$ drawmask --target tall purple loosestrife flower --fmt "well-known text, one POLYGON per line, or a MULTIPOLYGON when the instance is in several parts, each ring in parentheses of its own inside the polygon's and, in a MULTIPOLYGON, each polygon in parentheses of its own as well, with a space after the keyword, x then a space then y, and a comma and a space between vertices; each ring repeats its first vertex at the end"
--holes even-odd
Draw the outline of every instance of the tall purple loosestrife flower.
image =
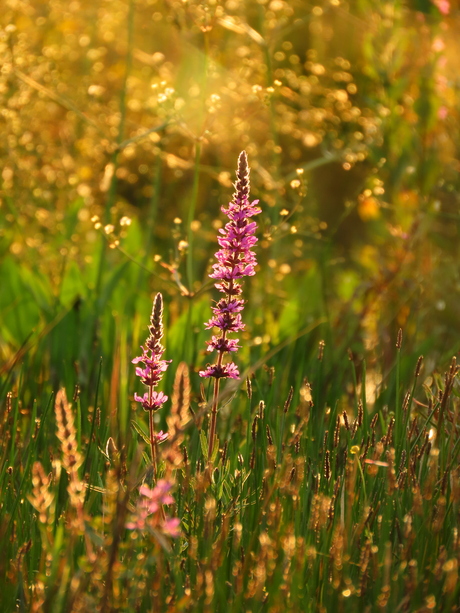
POLYGON ((239 348, 238 339, 229 339, 227 334, 241 331, 245 327, 242 321, 241 312, 244 307, 244 302, 241 298, 242 291, 241 278, 255 275, 256 255, 251 249, 259 240, 254 236, 258 224, 250 219, 261 212, 257 200, 249 203, 249 170, 246 152, 242 151, 239 156, 234 196, 227 208, 222 207, 221 211, 229 217, 229 222, 219 232, 218 241, 220 248, 215 255, 217 262, 213 266, 213 271, 209 276, 216 280, 215 287, 224 295, 212 309, 214 315, 205 326, 207 330, 215 328, 220 330, 218 336, 212 336, 211 341, 207 341, 208 351, 217 351, 217 361, 199 373, 201 377, 214 378, 214 385, 208 443, 208 459, 212 457, 215 441, 219 384, 221 378, 239 378, 238 366, 232 361, 224 363, 225 353, 236 352, 239 348))
POLYGON ((136 374, 147 388, 147 392, 142 397, 135 393, 133 398, 140 403, 149 414, 149 434, 154 474, 156 478, 157 460, 157 444, 168 436, 161 431, 155 434, 154 413, 161 408, 168 398, 164 393, 154 391, 171 361, 161 359, 165 349, 161 343, 163 335, 163 299, 160 292, 155 297, 153 304, 152 313, 150 318, 149 335, 145 343, 145 347, 141 345, 142 355, 133 359, 132 363, 137 364, 142 363, 144 367, 136 366, 136 374))

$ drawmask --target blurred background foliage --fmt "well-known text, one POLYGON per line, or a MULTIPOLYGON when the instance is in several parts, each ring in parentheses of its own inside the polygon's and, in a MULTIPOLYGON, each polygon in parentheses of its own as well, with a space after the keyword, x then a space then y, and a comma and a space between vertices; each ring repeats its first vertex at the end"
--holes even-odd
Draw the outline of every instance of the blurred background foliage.
POLYGON ((460 282, 458 262, 459 123, 458 74, 460 8, 455 1, 299 0, 130 0, 5 0, 0 20, 1 236, 0 353, 5 373, 25 355, 41 364, 43 381, 62 378, 56 364, 69 371, 64 379, 85 384, 99 356, 110 354, 110 376, 125 398, 129 386, 123 379, 126 347, 141 343, 154 291, 163 291, 167 305, 170 346, 190 362, 204 361, 202 324, 209 310, 207 275, 222 218, 219 207, 230 199, 238 153, 245 148, 251 165, 252 196, 262 205, 259 251, 260 271, 245 291, 251 307, 247 342, 258 349, 253 360, 309 329, 320 330, 305 342, 312 352, 320 338, 344 351, 349 347, 359 355, 368 351, 385 364, 399 327, 404 328, 407 351, 431 350, 433 355, 448 355, 458 350, 460 282))
MULTIPOLYGON (((21 610, 70 610, 78 592, 107 610, 113 568, 120 607, 125 606, 121 589, 143 589, 143 610, 160 610, 164 593, 215 609, 207 578, 216 576, 216 601, 227 611, 231 591, 236 612, 247 596, 259 611, 271 591, 270 611, 299 610, 298 601, 316 603, 325 611, 387 604, 392 589, 390 608, 454 606, 458 590, 458 407, 446 413, 446 437, 441 427, 458 368, 452 358, 459 350, 459 107, 460 0, 119 0, 2 0, 0 14, 0 467, 0 576, 2 601, 21 610), (177 475, 176 504, 184 535, 168 565, 144 554, 151 545, 125 538, 117 564, 116 549, 129 498, 150 465, 141 443, 148 419, 132 398, 142 392, 131 362, 145 341, 152 299, 159 290, 165 298, 165 359, 173 361, 160 386, 169 396, 179 395, 173 377, 181 360, 190 367, 192 420, 175 458, 166 445, 164 470, 177 475), (197 373, 211 359, 205 352, 211 300, 217 296, 208 277, 224 216, 219 208, 231 199, 238 155, 244 148, 249 156, 252 197, 260 201, 256 276, 244 282, 244 324, 237 360, 242 379, 224 386, 218 426, 223 451, 220 493, 213 492, 200 469, 200 441, 206 430, 206 388, 197 373), (85 456, 80 483, 88 485, 86 534, 99 553, 94 568, 85 563, 82 534, 66 512, 66 475, 61 470, 52 412, 53 394, 63 386, 72 402, 76 429, 67 436, 85 456), (56 502, 53 531, 36 515, 37 459, 52 476, 56 502), (341 515, 331 532, 339 487, 341 515), (355 418, 352 428, 340 426, 344 414, 355 418), (374 583, 360 602, 368 573, 374 583), (379 468, 387 467, 389 477, 374 479, 379 468), (290 566, 296 534, 298 562, 290 566), (378 512, 375 548, 370 531, 378 512), (368 460, 373 473, 360 470, 368 460), (394 347, 401 327, 403 342, 394 347)), ((155 414, 158 429, 167 430, 169 406, 155 414)))

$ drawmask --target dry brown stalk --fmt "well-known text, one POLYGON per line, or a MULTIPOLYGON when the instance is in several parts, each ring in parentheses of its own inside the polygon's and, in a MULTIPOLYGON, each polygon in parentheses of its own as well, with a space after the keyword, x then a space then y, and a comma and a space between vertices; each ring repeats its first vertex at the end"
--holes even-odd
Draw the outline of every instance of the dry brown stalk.
POLYGON ((62 456, 62 464, 69 477, 69 484, 67 488, 70 504, 75 510, 75 521, 73 525, 79 534, 84 534, 88 559, 93 560, 94 558, 93 548, 89 537, 85 530, 84 511, 85 489, 85 484, 80 478, 78 471, 79 467, 82 465, 83 459, 79 451, 77 441, 77 434, 74 422, 74 417, 71 406, 67 399, 66 393, 64 387, 56 394, 55 411, 57 426, 57 436, 61 442, 62 456))
POLYGON ((171 410, 170 414, 167 418, 169 437, 179 437, 183 428, 190 418, 189 410, 191 398, 191 388, 188 365, 184 362, 180 362, 177 368, 173 385, 171 410))

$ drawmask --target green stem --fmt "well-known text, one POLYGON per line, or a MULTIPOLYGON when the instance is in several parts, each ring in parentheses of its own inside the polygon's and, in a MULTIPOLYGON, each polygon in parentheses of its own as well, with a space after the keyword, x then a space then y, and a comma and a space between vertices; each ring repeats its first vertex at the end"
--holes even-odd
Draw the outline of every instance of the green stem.
POLYGON ((396 387, 395 394, 395 440, 396 458, 399 463, 401 449, 400 448, 401 441, 403 436, 403 425, 402 408, 400 404, 400 357, 401 350, 399 346, 397 350, 396 363, 396 378, 395 385, 396 387))
POLYGON ((214 382, 213 397, 211 413, 211 419, 209 431, 208 448, 208 462, 211 469, 212 467, 212 454, 214 446, 215 437, 217 420, 217 411, 219 392, 219 384, 220 380, 219 378, 215 378, 214 382))
POLYGON ((153 471, 153 479, 155 483, 157 476, 157 454, 155 434, 154 417, 154 411, 149 409, 149 434, 151 450, 152 461, 153 471))
POLYGON ((188 242, 187 260, 186 264, 187 268, 187 278, 188 288, 191 293, 193 292, 193 240, 192 221, 194 220, 198 196, 200 165, 201 153, 202 149, 201 142, 196 143, 194 174, 192 194, 191 200, 189 204, 187 222, 188 234, 187 238, 188 242))
MULTIPOLYGON (((216 428, 217 420, 217 411, 219 395, 220 379, 215 377, 214 383, 213 396, 211 412, 211 419, 209 431, 208 446, 208 459, 209 465, 212 469, 212 455, 214 447, 215 441, 216 428)), ((224 352, 220 351, 218 355, 217 366, 219 368, 222 364, 224 352)), ((224 330, 222 334, 222 339, 224 340, 226 336, 226 331, 224 330)))
MULTIPOLYGON (((157 477, 157 444, 155 435, 154 414, 154 410, 151 408, 149 410, 149 435, 151 451, 152 462, 153 472, 153 480, 155 484, 157 477)), ((153 386, 149 386, 148 390, 149 398, 149 407, 153 407, 152 406, 153 386)))

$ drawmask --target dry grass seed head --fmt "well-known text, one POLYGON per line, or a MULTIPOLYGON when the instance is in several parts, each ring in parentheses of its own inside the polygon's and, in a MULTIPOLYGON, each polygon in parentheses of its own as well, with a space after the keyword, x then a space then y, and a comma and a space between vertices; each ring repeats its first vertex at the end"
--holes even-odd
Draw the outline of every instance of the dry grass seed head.
POLYGON ((61 388, 56 395, 55 407, 55 411, 57 426, 57 437, 60 439, 63 456, 63 465, 67 472, 78 470, 82 463, 82 459, 77 446, 76 432, 73 413, 71 409, 71 405, 68 403, 65 390, 61 388))
POLYGON ((52 504, 54 499, 54 495, 50 490, 50 484, 51 480, 49 476, 45 474, 42 464, 39 462, 35 462, 32 467, 32 492, 28 497, 29 501, 39 514, 39 519, 42 524, 49 523, 50 517, 49 508, 52 504))

